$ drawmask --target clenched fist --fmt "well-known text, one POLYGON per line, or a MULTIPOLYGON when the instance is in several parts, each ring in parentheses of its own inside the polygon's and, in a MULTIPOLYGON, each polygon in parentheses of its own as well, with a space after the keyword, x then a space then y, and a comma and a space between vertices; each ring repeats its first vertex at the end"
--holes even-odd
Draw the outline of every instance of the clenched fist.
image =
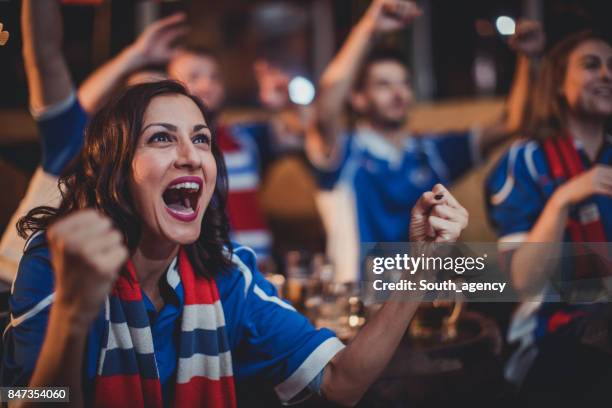
POLYGON ((455 242, 458 238, 462 230, 466 228, 468 224, 469 214, 450 193, 447 189, 440 184, 436 184, 431 191, 424 193, 414 207, 411 214, 410 233, 410 238, 411 242, 424 242, 447 243, 455 242))
POLYGON ((612 166, 601 164, 597 164, 590 169, 574 177, 567 181, 556 190, 554 197, 560 201, 562 205, 569 206, 577 204, 582 201, 587 199, 593 195, 597 195, 612 196, 612 166))
POLYGON ((511 48, 517 52, 525 55, 528 57, 535 57, 541 55, 544 50, 546 40, 544 31, 542 26, 538 21, 522 19, 517 24, 515 34, 511 37, 509 41, 511 48))
POLYGON ((409 25, 412 21, 421 15, 422 11, 414 2, 402 0, 374 0, 371 4, 363 18, 364 20, 373 24, 374 30, 376 32, 382 33, 396 31, 404 28, 409 25))
POLYGON ((123 242, 123 235, 114 228, 110 219, 96 211, 88 209, 76 212, 58 221, 48 230, 47 235, 55 277, 56 298, 54 303, 77 324, 88 326, 95 318, 128 256, 128 251, 123 242))

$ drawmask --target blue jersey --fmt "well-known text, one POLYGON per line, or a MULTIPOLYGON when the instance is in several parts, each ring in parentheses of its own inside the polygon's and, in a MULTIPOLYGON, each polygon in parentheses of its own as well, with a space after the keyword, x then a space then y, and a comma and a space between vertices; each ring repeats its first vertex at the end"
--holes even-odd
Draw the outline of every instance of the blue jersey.
POLYGON ((79 154, 83 144, 85 127, 88 119, 86 112, 84 111, 74 93, 72 93, 66 100, 48 109, 41 114, 35 116, 39 131, 39 135, 41 139, 42 151, 42 168, 48 173, 59 176, 68 163, 79 154))
MULTIPOLYGON (((557 186, 550 172, 544 150, 538 142, 532 140, 516 142, 500 160, 489 176, 486 182, 486 192, 490 219, 497 231, 501 242, 521 242, 534 225, 557 186)), ((612 136, 608 135, 605 139, 600 153, 597 158, 596 162, 590 162, 580 143, 574 143, 586 170, 597 164, 612 165, 612 136)), ((591 198, 598 207, 607 240, 612 242, 612 198, 601 195, 597 195, 591 198)), ((566 232, 564 240, 569 241, 569 236, 566 232)))
MULTIPOLYGON (((516 142, 500 160, 489 176, 486 182, 486 192, 489 218, 497 230, 500 242, 505 243, 503 248, 509 248, 507 243, 519 243, 523 241, 536 222, 554 191, 558 186, 551 174, 544 150, 538 142, 531 140, 516 142)), ((583 306, 573 306, 557 303, 547 303, 538 309, 532 304, 529 313, 519 313, 521 321, 526 322, 532 315, 535 319, 531 326, 533 330, 532 335, 535 340, 540 339, 546 334, 550 318, 555 311, 562 309, 570 312, 576 309, 591 310, 583 306)), ((612 241, 612 198, 600 194, 588 199, 598 207, 607 241, 612 241)), ((612 137, 607 135, 596 162, 591 162, 578 141, 574 143, 586 170, 597 164, 612 165, 612 137)), ((572 239, 566 230, 563 241, 568 242, 572 239)), ((516 327, 520 326, 517 319, 516 327)))
MULTIPOLYGON (((230 272, 217 275, 216 282, 223 309, 237 388, 255 383, 273 387, 281 401, 290 401, 300 394, 315 380, 320 377, 323 369, 335 354, 344 347, 331 331, 325 329, 317 330, 288 303, 276 296, 275 288, 257 271, 255 256, 250 248, 235 246, 233 258, 234 266, 230 272)), ((2 384, 8 386, 26 386, 31 376, 43 342, 53 296, 54 277, 49 260, 49 252, 42 234, 32 240, 21 262, 10 300, 11 323, 4 338, 3 373, 2 384)), ((180 328, 181 311, 184 303, 184 291, 176 269, 172 264, 165 275, 171 292, 163 308, 158 313, 143 292, 143 298, 149 312, 156 361, 165 402, 171 397, 177 365, 177 332, 180 328)), ((91 399, 94 378, 99 358, 104 327, 104 315, 103 310, 92 326, 88 337, 83 378, 85 397, 91 399)))
POLYGON ((340 160, 334 168, 326 168, 313 162, 319 187, 323 190, 319 198, 319 204, 328 234, 328 249, 340 273, 340 280, 354 280, 356 276, 359 243, 372 242, 408 242, 411 210, 421 195, 439 182, 447 186, 471 169, 478 160, 476 137, 470 133, 406 137, 400 149, 381 136, 372 132, 361 130, 342 138, 340 160))

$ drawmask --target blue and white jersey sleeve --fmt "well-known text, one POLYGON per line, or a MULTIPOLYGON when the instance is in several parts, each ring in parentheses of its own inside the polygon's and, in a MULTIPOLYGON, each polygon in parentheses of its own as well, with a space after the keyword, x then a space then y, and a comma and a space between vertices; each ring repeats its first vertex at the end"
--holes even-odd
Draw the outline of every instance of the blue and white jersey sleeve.
POLYGON ((236 375, 241 380, 256 379, 272 386, 280 400, 285 403, 290 402, 316 379, 328 363, 344 346, 329 329, 315 329, 304 316, 299 313, 288 303, 278 297, 275 289, 256 269, 255 257, 250 250, 238 248, 234 259, 239 258, 239 266, 243 271, 247 281, 246 304, 242 325, 244 332, 239 349, 235 354, 237 370, 236 375), (245 274, 245 269, 251 272, 245 274))
POLYGON ((431 166, 442 182, 447 184, 455 181, 481 162, 479 150, 479 133, 475 130, 470 132, 448 133, 440 135, 430 136, 426 136, 423 142, 423 147, 428 158, 431 166))
MULTIPOLYGON (((49 259, 47 246, 33 248, 27 251, 21 260, 10 298, 10 322, 3 336, 2 381, 3 386, 27 386, 34 369, 44 338, 48 321, 50 307, 53 297, 53 274, 49 259)), ((35 241, 41 241, 42 236, 33 239, 35 241)), ((38 242, 34 242, 29 245, 34 246, 38 242)))
POLYGON ((43 110, 39 112, 31 112, 37 123, 42 146, 42 166, 45 172, 58 176, 72 159, 77 156, 81 149, 83 144, 84 134, 85 127, 88 119, 87 115, 81 106, 74 92, 73 91, 67 99, 43 110))
POLYGON ((546 201, 543 190, 538 183, 540 176, 533 159, 534 144, 527 144, 519 143, 512 146, 509 150, 501 159, 489 175, 485 184, 488 213, 490 219, 498 234, 500 242, 520 242, 524 240, 527 234, 535 224, 545 205, 546 201))

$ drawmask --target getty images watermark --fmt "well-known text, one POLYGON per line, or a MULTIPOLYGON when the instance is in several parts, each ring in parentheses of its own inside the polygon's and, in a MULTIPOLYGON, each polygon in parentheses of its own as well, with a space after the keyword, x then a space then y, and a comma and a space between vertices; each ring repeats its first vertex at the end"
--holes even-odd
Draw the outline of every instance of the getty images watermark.
MULTIPOLYGON (((496 243, 415 244, 407 243, 369 243, 361 246, 361 288, 366 300, 386 300, 391 296, 400 300, 456 300, 458 296, 468 301, 493 302, 517 302, 523 300, 511 285, 512 267, 512 257, 517 249, 517 245, 500 245, 496 243)), ((540 288, 544 301, 584 302, 609 301, 612 297, 612 245, 608 243, 598 244, 530 244, 539 255, 539 266, 547 270, 548 281, 540 288), (598 273, 591 276, 577 278, 572 275, 572 270, 585 263, 585 259, 593 264, 591 270, 598 273)))
MULTIPOLYGON (((373 264, 372 273, 376 275, 380 275, 388 271, 408 273, 413 276, 420 272, 426 274, 440 271, 462 275, 466 272, 481 271, 485 269, 485 262, 488 254, 476 257, 427 256, 423 254, 416 256, 398 253, 390 257, 379 256, 372 259, 373 264)), ((463 282, 449 278, 443 281, 433 281, 426 279, 415 281, 408 279, 401 279, 397 282, 387 282, 382 279, 376 279, 373 283, 374 290, 382 291, 386 290, 435 291, 453 291, 459 293, 465 291, 471 293, 482 291, 490 291, 503 292, 506 288, 508 282, 463 282)))

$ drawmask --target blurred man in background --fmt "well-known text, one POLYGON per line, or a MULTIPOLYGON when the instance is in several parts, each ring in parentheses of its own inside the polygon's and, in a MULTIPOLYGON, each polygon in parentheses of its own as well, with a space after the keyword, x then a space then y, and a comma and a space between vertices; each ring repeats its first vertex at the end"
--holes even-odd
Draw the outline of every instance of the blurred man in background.
MULTIPOLYGON (((320 81, 317 105, 318 130, 310 132, 306 145, 308 155, 315 168, 319 187, 324 191, 320 196, 319 204, 328 235, 328 251, 336 266, 336 278, 344 282, 359 279, 359 242, 408 242, 410 210, 422 192, 439 183, 449 185, 479 163, 482 157, 507 138, 518 125, 516 111, 522 111, 525 93, 512 90, 506 113, 492 125, 467 131, 416 138, 406 128, 408 114, 414 100, 410 74, 403 57, 394 50, 373 50, 377 40, 381 35, 403 29, 422 13, 415 3, 401 0, 374 0, 362 18, 352 30, 339 52, 325 70, 320 81), (344 108, 347 102, 356 116, 355 124, 349 125, 345 119, 344 108)), ((521 65, 515 80, 515 86, 524 86, 530 69, 521 65)))

